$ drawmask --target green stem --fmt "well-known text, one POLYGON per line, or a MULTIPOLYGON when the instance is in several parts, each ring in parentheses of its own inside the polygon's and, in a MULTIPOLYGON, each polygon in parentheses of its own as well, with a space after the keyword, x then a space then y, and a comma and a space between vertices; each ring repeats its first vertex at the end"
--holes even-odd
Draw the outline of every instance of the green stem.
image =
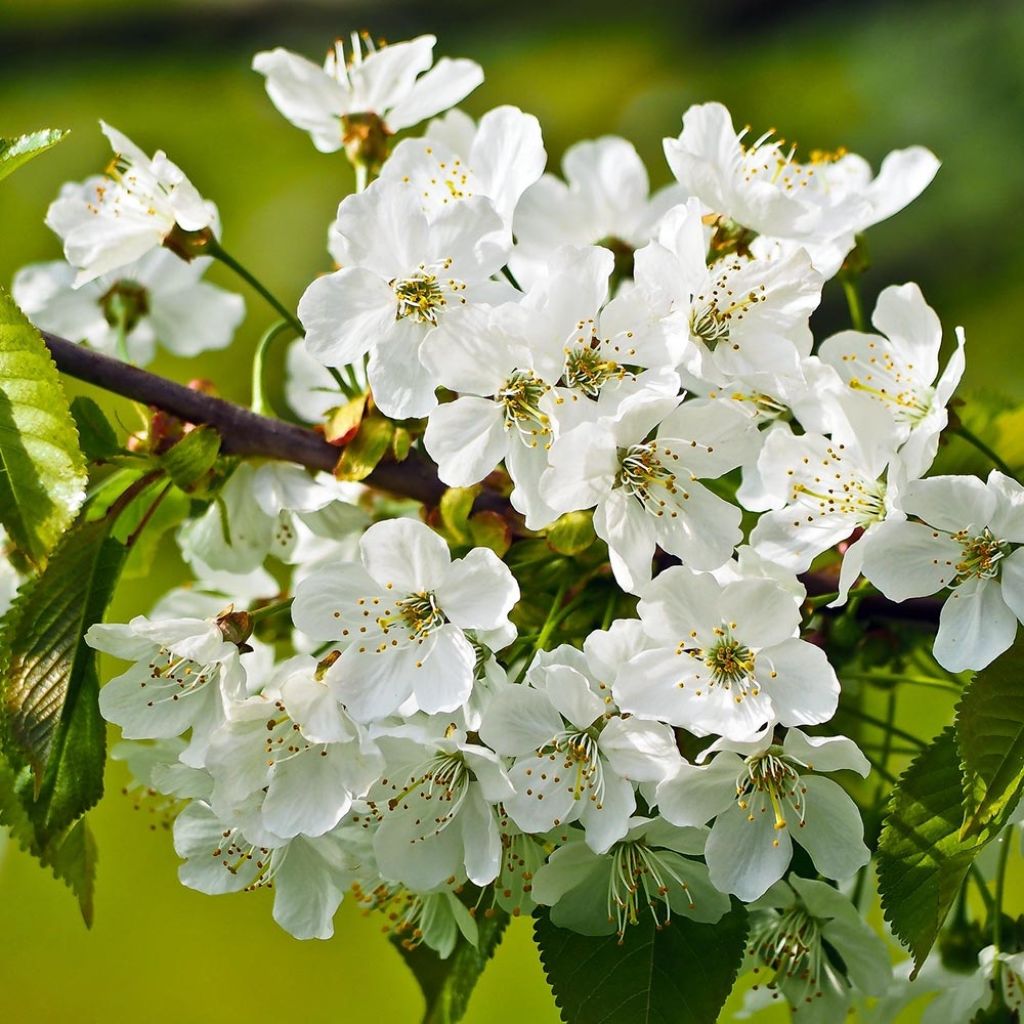
POLYGON ((990 917, 994 913, 995 903, 986 881, 977 865, 972 863, 970 867, 970 876, 978 890, 986 909, 986 914, 990 917))
POLYGON ((292 596, 271 603, 258 608, 250 612, 251 618, 254 623, 285 613, 290 611, 294 600, 292 596))
POLYGON ((305 335, 303 326, 294 313, 290 311, 248 270, 232 256, 214 239, 209 242, 206 250, 209 255, 223 263, 237 274, 266 300, 295 331, 301 337, 305 335))
POLYGON ((913 744, 919 749, 923 749, 927 744, 911 733, 891 725, 884 720, 869 714, 859 709, 848 706, 841 706, 838 712, 848 714, 901 738, 913 744))
MULTIPOLYGON (((883 735, 881 755, 881 763, 884 770, 888 771, 889 761, 892 751, 893 730, 896 712, 897 692, 895 688, 889 690, 887 705, 886 718, 886 728, 883 735)), ((885 789, 881 781, 876 789, 875 800, 876 806, 880 806, 885 796, 885 789)))
POLYGON ((619 595, 617 589, 613 588, 609 595, 600 626, 601 630, 607 630, 614 620, 619 595))
POLYGON ((951 432, 966 441, 987 457, 998 470, 1018 482, 1024 484, 1024 480, 1019 477, 997 453, 965 426, 961 424, 951 429, 951 432))
MULTIPOLYGON (((1002 926, 1005 885, 1009 853, 1013 840, 1013 829, 1005 829, 1000 839, 1002 845, 999 855, 995 880, 995 890, 992 913, 992 942, 997 953, 1002 951, 1002 926)), ((996 980, 999 976, 1001 961, 996 960, 996 980)))
POLYGON ((852 275, 844 274, 841 279, 850 314, 852 326, 857 331, 863 331, 867 328, 857 280, 852 275))
POLYGON ((274 324, 264 333, 259 341, 253 358, 252 375, 252 400, 251 407, 254 412, 261 415, 273 416, 274 412, 266 394, 264 383, 266 370, 266 359, 273 341, 282 334, 292 330, 292 326, 284 319, 274 324))
POLYGON ((844 672, 842 675, 843 679, 869 683, 914 685, 929 688, 938 689, 948 692, 958 694, 962 692, 961 688, 952 685, 943 681, 929 678, 886 673, 869 674, 865 673, 850 673, 844 672))
POLYGON ((369 178, 368 169, 365 163, 359 162, 354 164, 355 178, 355 192, 360 193, 366 189, 369 178))

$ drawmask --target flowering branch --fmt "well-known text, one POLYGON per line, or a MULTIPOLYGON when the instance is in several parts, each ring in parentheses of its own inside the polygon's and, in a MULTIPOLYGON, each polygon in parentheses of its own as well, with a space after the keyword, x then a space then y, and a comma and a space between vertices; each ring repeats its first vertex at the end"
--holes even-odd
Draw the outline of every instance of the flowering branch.
MULTIPOLYGON (((58 369, 65 374, 122 396, 160 409, 192 424, 205 424, 216 428, 222 439, 222 449, 226 454, 277 459, 296 463, 313 470, 333 472, 340 454, 339 448, 328 443, 314 430, 257 414, 242 406, 195 390, 43 331, 43 336, 58 369)), ((380 463, 365 480, 374 487, 435 506, 447 488, 438 479, 434 464, 412 451, 402 463, 380 463)), ((475 509, 514 515, 506 499, 493 491, 483 491, 476 500, 475 509)))

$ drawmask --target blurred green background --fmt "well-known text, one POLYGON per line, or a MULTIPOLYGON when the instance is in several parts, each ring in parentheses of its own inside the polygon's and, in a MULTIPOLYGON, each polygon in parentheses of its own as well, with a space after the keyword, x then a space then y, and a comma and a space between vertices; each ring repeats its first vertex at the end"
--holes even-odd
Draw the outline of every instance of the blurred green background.
MULTIPOLYGON (((676 2, 459 3, 212 0, 0 0, 0 135, 49 126, 73 128, 71 139, 8 181, 0 195, 0 281, 8 282, 19 265, 60 255, 41 218, 62 181, 101 170, 110 155, 95 123, 102 116, 148 149, 163 148, 221 208, 225 245, 290 304, 326 264, 325 226, 353 180, 342 156, 323 156, 273 109, 249 64, 253 51, 280 44, 315 57, 337 36, 361 27, 392 40, 435 31, 440 52, 481 61, 488 80, 464 105, 473 114, 509 102, 540 116, 553 167, 572 141, 615 132, 635 141, 657 186, 670 178, 661 158, 661 138, 678 133, 681 113, 691 103, 717 99, 729 104, 737 124, 773 127, 808 149, 847 146, 876 164, 890 149, 914 143, 930 145, 945 164, 933 186, 909 210, 870 232, 871 269, 863 282, 869 307, 880 288, 914 278, 950 328, 965 325, 969 357, 964 392, 1024 398, 1022 251, 1018 238, 1024 155, 1024 5, 1013 2, 944 3, 676 2)), ((228 1018, 310 1021, 418 1020, 419 1000, 413 982, 383 938, 377 921, 344 904, 331 943, 298 943, 274 926, 265 894, 208 898, 179 886, 169 836, 122 795, 123 770, 116 764, 108 770, 108 795, 92 817, 100 848, 95 927, 86 933, 70 894, 15 849, 0 853, 0 973, 5 1019, 20 1022, 220 1022, 228 1018)), ((469 1022, 557 1021, 526 922, 516 922, 472 1002, 469 1022)), ((153 369, 179 379, 211 377, 228 397, 246 400, 250 352, 272 314, 248 291, 249 317, 231 351, 190 361, 161 357, 153 369)), ((116 620, 147 611, 160 592, 186 575, 166 543, 153 575, 123 585, 111 614, 116 620)), ((920 691, 900 712, 924 736, 944 725, 950 707, 920 691)), ((815 322, 822 334, 847 325, 841 293, 832 285, 815 322)), ((1024 446, 1012 422, 1000 440, 1024 446)), ((215 267, 212 279, 234 288, 231 278, 215 267)))

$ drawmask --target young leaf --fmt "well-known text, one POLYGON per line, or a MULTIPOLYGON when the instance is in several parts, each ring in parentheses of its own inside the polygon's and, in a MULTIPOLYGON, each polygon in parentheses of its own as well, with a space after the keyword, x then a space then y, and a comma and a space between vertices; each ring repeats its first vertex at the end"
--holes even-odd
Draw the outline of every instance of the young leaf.
POLYGON ((992 834, 999 832, 1024 791, 1024 646, 1019 644, 978 674, 964 694, 957 708, 956 719, 957 742, 963 767, 966 817, 961 835, 965 839, 985 832, 992 834))
POLYGON ((95 708, 97 692, 93 651, 83 641, 84 632, 102 617, 116 583, 125 552, 125 546, 110 536, 112 518, 80 522, 64 536, 42 573, 24 585, 4 620, 4 673, 3 708, 7 738, 13 742, 33 768, 38 796, 45 804, 33 816, 49 833, 74 819, 95 803, 102 791, 103 725, 95 708))
POLYGON ((549 544, 557 553, 573 556, 581 553, 589 548, 596 538, 593 526, 593 514, 589 511, 578 511, 564 514, 555 521, 548 531, 547 538, 549 544))
POLYGON ((202 426, 188 432, 163 455, 161 461, 169 476, 180 489, 186 492, 193 490, 214 467, 220 450, 221 440, 217 431, 211 426, 202 426))
POLYGON ((87 477, 74 423, 56 369, 41 338, 4 289, 0 288, 0 520, 14 542, 35 562, 41 563, 74 517, 84 497, 87 477))
POLYGON ((396 940, 394 944, 416 978, 426 1002, 424 1024, 455 1024, 464 1017, 473 990, 488 963, 493 956, 509 922, 509 915, 496 908, 492 913, 478 915, 478 943, 475 947, 460 934, 454 950, 448 958, 442 959, 428 947, 422 945, 409 949, 396 940))
POLYGON ((341 457, 335 470, 335 476, 341 480, 358 481, 365 479, 386 455, 390 446, 395 428, 391 421, 378 416, 371 416, 362 420, 357 433, 344 448, 341 457))
POLYGON ((60 141, 68 134, 67 130, 45 129, 12 138, 0 138, 0 180, 36 156, 50 148, 60 141))
POLYGON ((628 929, 622 946, 616 936, 587 937, 552 925, 546 914, 535 918, 535 935, 543 966, 564 1022, 575 1024, 715 1024, 735 980, 744 955, 747 930, 747 913, 739 904, 716 924, 698 923, 684 917, 673 917, 669 926, 656 930, 652 916, 645 915, 639 924, 628 929))
POLYGON ((115 431, 96 402, 89 398, 82 396, 73 399, 70 407, 78 432, 80 446, 83 453, 89 461, 102 461, 113 457, 121 452, 115 431))
POLYGON ((884 913, 896 936, 911 950, 915 963, 915 975, 929 952, 977 853, 985 844, 984 840, 959 838, 963 817, 963 781, 953 728, 948 728, 907 767, 892 794, 878 845, 878 886, 884 913))

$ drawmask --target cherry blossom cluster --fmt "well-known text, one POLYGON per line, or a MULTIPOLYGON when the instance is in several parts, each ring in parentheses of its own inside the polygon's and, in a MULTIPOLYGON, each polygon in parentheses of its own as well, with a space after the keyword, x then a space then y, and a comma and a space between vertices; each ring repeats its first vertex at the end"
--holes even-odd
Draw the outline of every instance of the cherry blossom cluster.
MULTIPOLYGON (((755 137, 716 102, 691 107, 663 150, 675 183, 655 192, 632 144, 611 136, 574 144, 550 173, 538 119, 510 105, 473 118, 454 107, 483 80, 472 60, 434 60, 432 36, 404 44, 335 46, 322 66, 280 48, 254 58, 272 103, 324 153, 345 150, 361 187, 342 200, 327 237, 334 269, 310 283, 296 309, 304 336, 290 352, 288 398, 302 419, 317 423, 347 400, 336 381, 351 381, 384 417, 403 425, 446 487, 505 486, 521 532, 536 539, 572 513, 588 515, 621 598, 601 626, 552 644, 552 630, 522 637, 516 608, 536 598, 531 573, 487 546, 453 547, 413 509, 379 501, 367 488, 283 463, 241 462, 206 509, 178 529, 177 542, 196 579, 129 623, 93 626, 88 644, 130 664, 101 690, 101 712, 126 738, 118 750, 141 785, 168 797, 183 884, 211 894, 273 886, 275 919, 295 936, 327 938, 343 894, 386 911, 402 936, 448 955, 460 935, 475 935, 474 909, 496 905, 516 915, 549 906, 553 923, 590 935, 627 934, 641 915, 715 922, 737 897, 756 913, 749 954, 793 1005, 819 997, 800 1019, 838 1021, 856 994, 881 995, 892 980, 886 950, 841 889, 790 870, 796 843, 822 878, 845 884, 870 861, 859 810, 841 783, 871 768, 854 741, 828 730, 841 690, 825 650, 807 635, 806 571, 834 572, 836 607, 868 583, 892 601, 944 595, 933 655, 947 670, 981 669, 1011 645, 1024 614, 1024 488, 1009 477, 928 476, 964 364, 964 331, 946 333, 914 283, 885 287, 867 324, 816 340, 809 322, 830 279, 852 276, 859 235, 917 198, 938 170, 936 157, 918 146, 889 154, 877 175, 851 152, 799 154, 769 132, 755 137), (269 640, 252 622, 289 596, 291 625, 269 640), (821 954, 824 940, 843 953, 844 967, 821 954)), ((39 325, 142 363, 159 342, 181 356, 228 344, 244 313, 240 299, 199 280, 221 231, 215 209, 162 152, 151 158, 106 125, 116 157, 107 177, 65 186, 47 216, 67 259, 22 270, 14 294, 39 325)))

